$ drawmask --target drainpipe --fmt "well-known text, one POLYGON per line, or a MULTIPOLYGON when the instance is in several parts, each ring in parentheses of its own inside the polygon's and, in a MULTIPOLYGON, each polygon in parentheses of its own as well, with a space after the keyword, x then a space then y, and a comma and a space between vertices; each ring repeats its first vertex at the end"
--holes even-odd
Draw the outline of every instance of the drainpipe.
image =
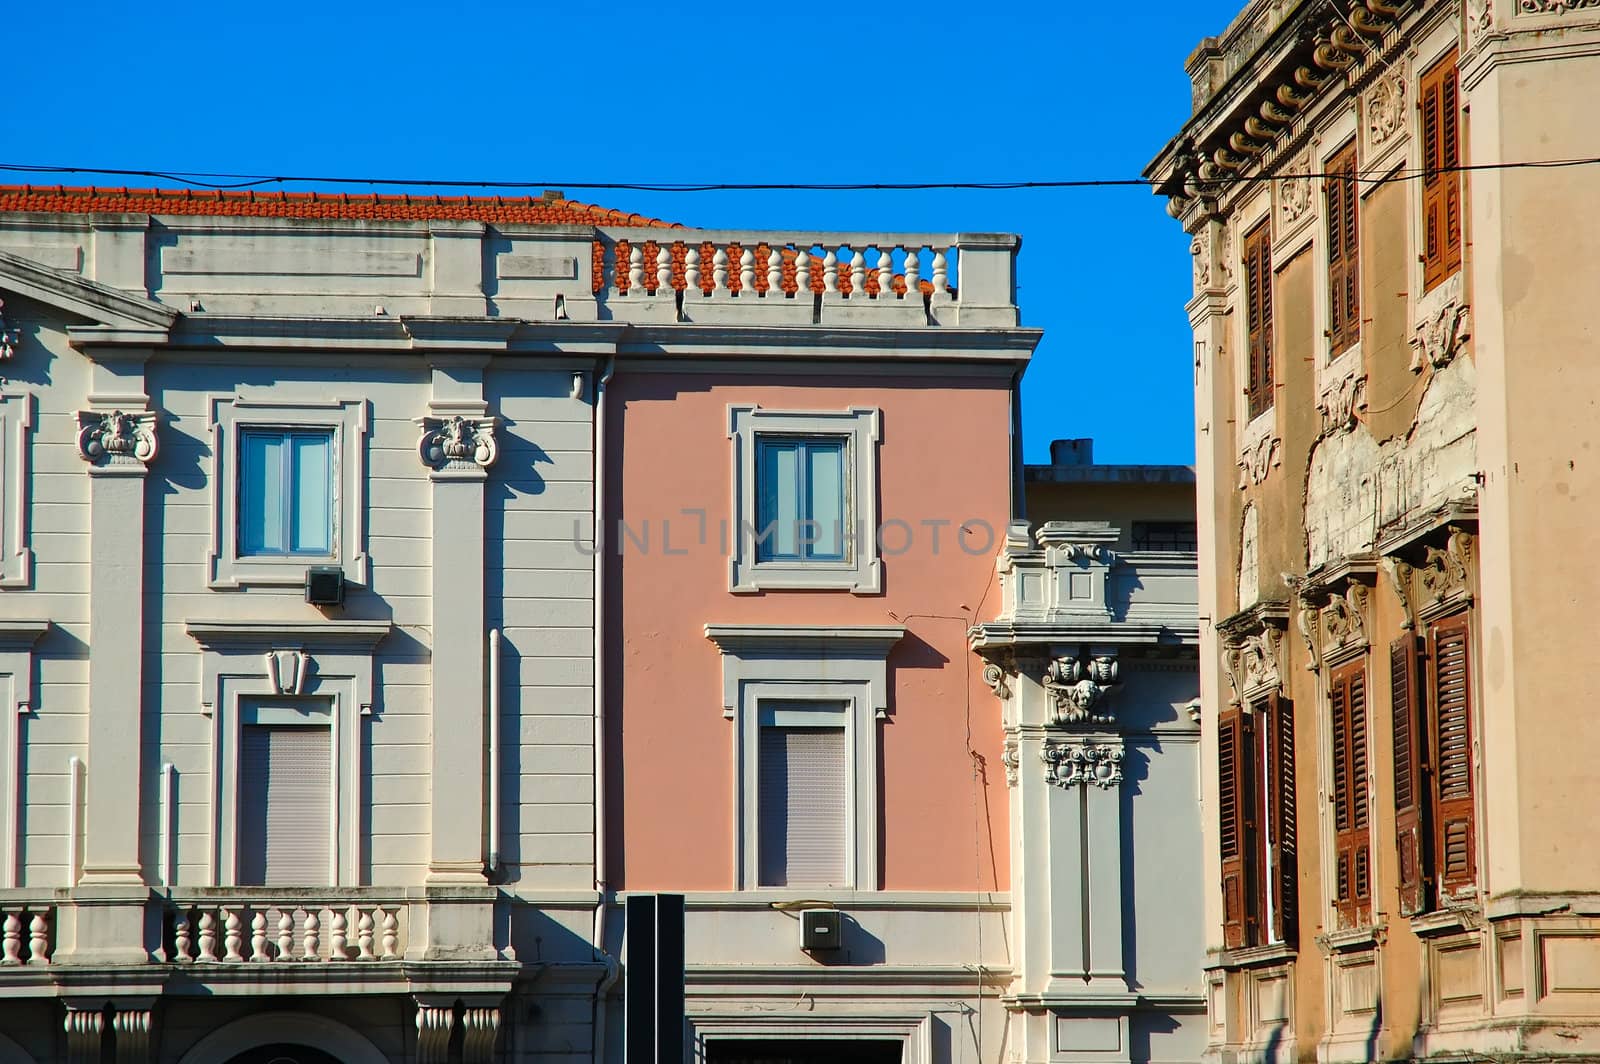
POLYGON ((597 902, 593 925, 592 948, 607 967, 596 985, 593 1018, 593 1064, 605 1064, 605 1039, 608 995, 620 975, 620 965, 606 951, 606 925, 609 900, 609 886, 606 867, 607 842, 606 835, 605 677, 604 656, 606 627, 605 561, 606 443, 606 389, 615 371, 615 358, 608 358, 602 373, 596 378, 594 395, 593 496, 593 662, 594 870, 594 880, 597 902))
POLYGON ((496 628, 488 632, 488 675, 489 753, 488 780, 488 869, 493 874, 500 870, 500 778, 501 734, 500 715, 501 631, 496 628))

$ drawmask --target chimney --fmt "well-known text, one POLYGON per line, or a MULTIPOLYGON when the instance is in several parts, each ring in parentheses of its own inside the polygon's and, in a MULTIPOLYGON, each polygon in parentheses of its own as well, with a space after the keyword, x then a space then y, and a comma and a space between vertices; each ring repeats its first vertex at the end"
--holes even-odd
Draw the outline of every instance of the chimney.
POLYGON ((1059 466, 1085 466, 1093 464, 1093 438, 1055 440, 1050 443, 1051 464, 1059 466))

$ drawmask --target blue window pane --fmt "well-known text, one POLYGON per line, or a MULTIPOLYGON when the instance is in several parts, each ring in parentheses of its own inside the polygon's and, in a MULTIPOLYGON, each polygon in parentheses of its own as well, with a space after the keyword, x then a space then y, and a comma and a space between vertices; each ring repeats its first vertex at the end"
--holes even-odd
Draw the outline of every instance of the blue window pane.
POLYGON ((758 561, 779 560, 841 561, 845 556, 847 509, 845 471, 845 442, 839 439, 757 438, 757 505, 756 552, 758 561))
POLYGON ((331 474, 330 462, 331 439, 325 435, 296 435, 292 440, 294 461, 293 480, 295 510, 292 521, 292 552, 325 554, 331 551, 331 474))
POLYGON ((284 501, 282 492, 284 448, 282 434, 247 432, 241 438, 241 460, 239 500, 240 530, 240 552, 247 555, 284 553, 287 545, 283 535, 284 501))
POLYGON ((813 442, 809 447, 809 518, 813 523, 809 556, 821 560, 843 560, 844 484, 844 450, 842 441, 833 443, 813 442))
POLYGON ((238 490, 239 548, 240 556, 302 555, 327 555, 333 551, 332 432, 252 429, 241 432, 238 490))

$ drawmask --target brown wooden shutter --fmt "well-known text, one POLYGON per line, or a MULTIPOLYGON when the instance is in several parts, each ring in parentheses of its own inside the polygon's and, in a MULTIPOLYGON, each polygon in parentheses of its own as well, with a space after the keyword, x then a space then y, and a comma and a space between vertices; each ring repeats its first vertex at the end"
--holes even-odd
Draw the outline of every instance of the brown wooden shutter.
POLYGON ((1219 794, 1219 831, 1224 919, 1224 945, 1229 948, 1239 948, 1257 943, 1256 898, 1254 856, 1255 845, 1249 763, 1253 753, 1251 719, 1236 706, 1220 713, 1218 742, 1219 794))
POLYGON ((1294 722, 1292 702, 1273 694, 1267 701, 1263 717, 1269 722, 1271 739, 1267 746, 1271 763, 1267 777, 1270 781, 1270 871, 1273 905, 1273 932, 1275 940, 1293 945, 1297 942, 1298 904, 1296 819, 1294 722))
POLYGON ((1328 234, 1329 332, 1331 354, 1337 355, 1355 344, 1360 339, 1359 248, 1358 186, 1356 180, 1356 149, 1353 140, 1331 160, 1326 168, 1325 187, 1328 234))
POLYGON ((1462 237, 1460 164, 1459 119, 1456 55, 1452 52, 1422 75, 1419 87, 1419 107, 1421 112, 1423 165, 1425 170, 1423 193, 1423 232, 1424 290, 1431 289, 1454 273, 1460 266, 1462 237))
POLYGON ((1476 882, 1476 866, 1470 675, 1470 632, 1468 615, 1462 614, 1434 622, 1429 628, 1430 684, 1430 706, 1433 728, 1435 826, 1434 849, 1441 892, 1447 894, 1472 888, 1476 882))
POLYGON ((1390 650, 1390 664, 1394 770, 1394 796, 1398 861, 1399 909, 1404 916, 1423 912, 1428 906, 1427 875, 1421 814, 1423 779, 1422 748, 1425 743, 1419 724, 1416 685, 1417 648, 1414 636, 1407 634, 1392 642, 1390 650))
POLYGON ((1273 405, 1274 371, 1272 348, 1272 286, 1269 224, 1263 221, 1245 237, 1245 258, 1247 315, 1248 379, 1247 386, 1249 415, 1253 418, 1273 405))
POLYGON ((1336 672, 1330 683, 1330 706, 1332 718, 1335 830, 1335 878, 1337 907, 1343 927, 1362 926, 1371 916, 1371 869, 1369 813, 1367 805, 1367 696, 1364 668, 1359 661, 1336 672))

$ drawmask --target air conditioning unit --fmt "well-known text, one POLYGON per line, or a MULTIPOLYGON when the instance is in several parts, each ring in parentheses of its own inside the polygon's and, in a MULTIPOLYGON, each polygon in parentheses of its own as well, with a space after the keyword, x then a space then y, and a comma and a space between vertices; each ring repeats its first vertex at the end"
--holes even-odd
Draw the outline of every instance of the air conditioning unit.
POLYGON ((316 606, 341 606, 345 596, 345 582, 343 570, 338 566, 312 566, 307 569, 305 580, 305 601, 316 606))
POLYGON ((807 952, 830 952, 842 949, 842 912, 836 909, 810 909, 799 912, 802 931, 802 948, 807 952))

